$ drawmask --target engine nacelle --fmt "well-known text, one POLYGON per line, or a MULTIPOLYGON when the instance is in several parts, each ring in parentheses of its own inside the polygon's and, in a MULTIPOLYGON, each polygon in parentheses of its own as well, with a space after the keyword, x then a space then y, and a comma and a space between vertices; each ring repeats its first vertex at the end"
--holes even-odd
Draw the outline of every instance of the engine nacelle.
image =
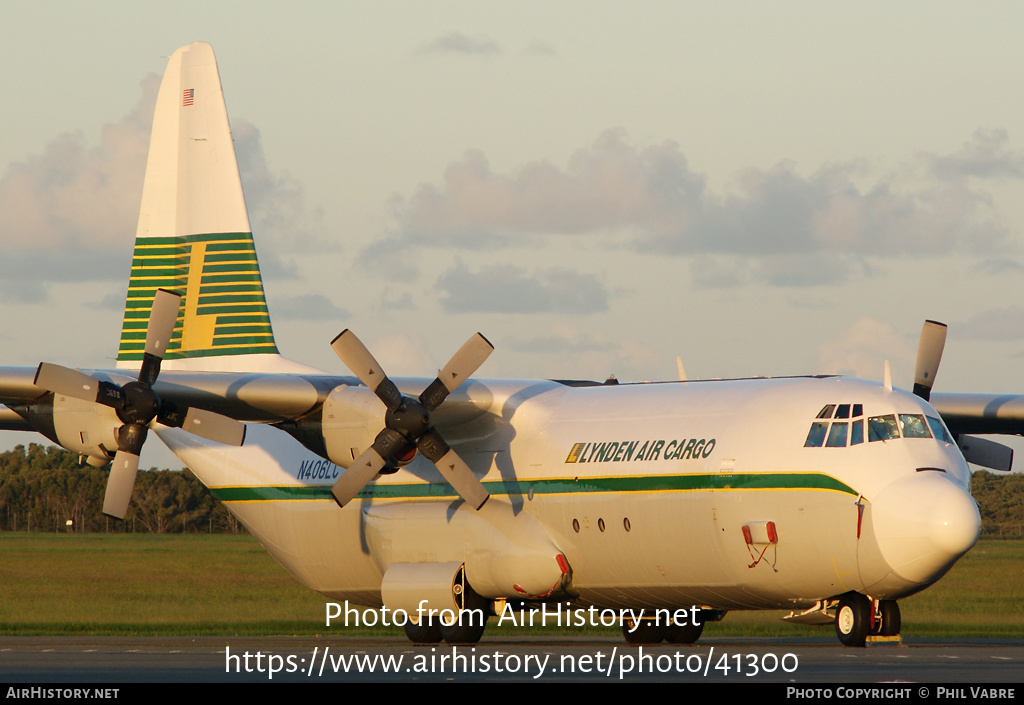
POLYGON ((351 387, 343 385, 332 390, 323 404, 321 421, 323 438, 328 457, 331 461, 340 466, 346 468, 364 451, 372 445, 377 435, 385 426, 385 407, 377 396, 370 390, 365 387, 351 387))
POLYGON ((112 408, 56 394, 27 406, 24 411, 30 424, 43 435, 68 450, 86 456, 90 465, 103 466, 112 459, 118 448, 117 434, 123 423, 112 408))

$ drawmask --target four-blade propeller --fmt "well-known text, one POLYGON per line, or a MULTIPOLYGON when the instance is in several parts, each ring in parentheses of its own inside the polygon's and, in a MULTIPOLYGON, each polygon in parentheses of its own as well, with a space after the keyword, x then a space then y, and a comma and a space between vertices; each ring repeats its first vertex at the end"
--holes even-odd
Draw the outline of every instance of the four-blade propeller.
POLYGON ((118 431, 118 446, 109 475, 102 513, 120 519, 124 518, 134 485, 142 447, 152 422, 183 429, 204 438, 229 445, 241 446, 244 440, 246 425, 231 418, 201 409, 178 406, 168 400, 161 400, 152 389, 160 372, 160 367, 175 326, 180 306, 180 294, 161 289, 155 296, 147 330, 144 357, 137 381, 120 386, 96 379, 80 371, 48 363, 42 363, 38 366, 34 384, 51 392, 113 408, 124 425, 118 431))
POLYGON ((392 459, 409 457, 416 448, 437 467, 445 479, 470 506, 480 510, 490 495, 469 467, 444 440, 431 423, 430 415, 454 390, 474 373, 493 351, 493 346, 479 333, 472 336, 452 358, 434 381, 416 399, 403 395, 354 333, 346 329, 332 341, 332 347, 343 362, 384 404, 387 409, 384 428, 377 436, 373 444, 352 462, 335 484, 331 492, 339 506, 346 506, 392 459))

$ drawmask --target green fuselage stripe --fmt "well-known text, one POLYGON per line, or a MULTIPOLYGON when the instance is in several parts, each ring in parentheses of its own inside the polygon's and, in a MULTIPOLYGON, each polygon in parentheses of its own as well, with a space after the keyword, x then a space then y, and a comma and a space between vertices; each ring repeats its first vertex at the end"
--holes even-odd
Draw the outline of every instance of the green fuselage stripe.
MULTIPOLYGON (((489 481, 482 483, 489 492, 496 495, 522 495, 532 490, 535 495, 708 491, 759 490, 817 490, 841 492, 856 497, 859 493, 839 480, 819 473, 752 473, 731 475, 711 474, 620 477, 598 477, 497 481, 489 481)), ((220 501, 235 502, 294 500, 332 500, 331 485, 300 485, 295 486, 218 487, 210 489, 220 501)), ((396 499, 441 498, 457 496, 454 490, 448 483, 414 483, 392 484, 377 483, 366 486, 356 497, 366 499, 396 499)))

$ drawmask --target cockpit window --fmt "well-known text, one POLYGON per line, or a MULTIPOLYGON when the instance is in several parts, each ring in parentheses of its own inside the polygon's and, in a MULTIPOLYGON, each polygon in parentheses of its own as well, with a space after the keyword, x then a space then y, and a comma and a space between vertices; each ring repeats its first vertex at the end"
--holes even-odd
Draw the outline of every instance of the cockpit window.
POLYGON ((815 418, 823 420, 813 422, 805 442, 805 447, 831 447, 840 448, 859 444, 864 443, 864 431, 863 404, 842 403, 824 405, 815 418), (830 425, 829 419, 834 419, 830 425))
POLYGON ((821 447, 824 441, 828 424, 824 422, 815 422, 812 425, 805 443, 805 447, 821 447))
POLYGON ((947 431, 940 419, 928 416, 926 418, 929 425, 935 438, 946 443, 954 443, 947 431))
POLYGON ((850 446, 863 443, 864 439, 863 428, 863 420, 860 419, 853 422, 851 426, 851 433, 850 446))
POLYGON ((847 444, 847 436, 848 424, 843 422, 837 422, 832 424, 826 443, 826 447, 845 447, 847 444))
POLYGON ((900 414, 899 419, 903 437, 906 438, 931 438, 932 434, 929 431, 928 426, 923 415, 911 414, 900 414))
POLYGON ((895 415, 885 415, 883 416, 870 417, 868 422, 869 430, 869 442, 890 440, 899 438, 900 436, 895 415))
POLYGON ((842 403, 838 404, 825 404, 818 413, 805 440, 805 447, 822 447, 839 448, 856 446, 865 443, 865 430, 869 442, 908 438, 933 438, 946 443, 954 442, 940 418, 918 414, 907 413, 899 414, 895 413, 864 418, 863 404, 842 403))

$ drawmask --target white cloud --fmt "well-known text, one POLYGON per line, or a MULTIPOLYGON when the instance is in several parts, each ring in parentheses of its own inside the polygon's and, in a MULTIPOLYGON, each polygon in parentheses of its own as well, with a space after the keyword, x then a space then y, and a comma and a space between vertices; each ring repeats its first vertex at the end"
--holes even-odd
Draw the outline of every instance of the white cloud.
POLYGON ((608 305, 606 289, 596 277, 561 268, 542 269, 531 274, 514 265, 502 264, 485 267, 478 272, 472 272, 464 265, 460 264, 441 275, 437 286, 446 294, 441 303, 447 311, 456 313, 479 312, 506 313, 543 313, 588 314, 607 310, 608 305))
MULTIPOLYGON (((104 126, 95 145, 83 134, 63 134, 53 139, 41 154, 10 165, 0 179, 0 241, 4 254, 0 261, 0 291, 8 298, 32 304, 48 300, 48 286, 54 282, 97 280, 126 280, 137 222, 157 88, 160 80, 152 75, 142 81, 142 94, 136 107, 121 119, 104 126)), ((264 159, 258 130, 243 120, 234 120, 233 127, 241 175, 255 232, 267 231, 266 240, 295 251, 328 249, 329 240, 319 236, 323 231, 320 211, 305 208, 302 185, 284 175, 273 174, 264 159)), ((273 247, 261 248, 261 262, 265 274, 288 276, 295 268, 276 259, 273 247)))
POLYGON ((1024 178, 1024 152, 1010 148, 1008 131, 1002 129, 984 130, 978 129, 969 142, 965 143, 959 151, 949 155, 931 155, 927 157, 935 174, 943 178, 956 179, 965 177, 990 178, 1006 178, 1019 179, 1024 178))
POLYGON ((925 257, 952 252, 990 254, 1007 250, 1009 240, 988 197, 962 180, 932 179, 923 185, 889 175, 870 178, 861 164, 828 164, 809 176, 799 174, 793 164, 783 163, 769 170, 749 169, 740 174, 731 192, 718 194, 708 190, 704 176, 691 170, 679 146, 671 141, 642 148, 631 145, 621 130, 609 130, 588 147, 576 150, 563 169, 546 161, 534 161, 511 173, 495 173, 482 151, 470 150, 445 170, 440 184, 422 184, 408 200, 394 200, 398 233, 364 252, 364 258, 417 247, 488 249, 541 245, 551 237, 597 238, 603 246, 626 247, 639 252, 686 257, 713 255, 744 262, 731 277, 738 282, 758 280, 780 286, 830 284, 870 272, 872 263, 898 256, 925 257))
POLYGON ((883 377, 884 361, 889 360, 895 387, 912 388, 916 348, 907 342, 907 338, 889 324, 863 315, 832 340, 822 343, 818 348, 818 374, 840 374, 880 381, 883 377))
POLYGON ((292 296, 278 296, 270 298, 268 305, 273 315, 283 320, 295 320, 318 321, 330 318, 335 318, 341 320, 349 318, 351 314, 348 310, 339 307, 323 295, 319 294, 305 294, 292 296))
POLYGON ((964 322, 955 324, 952 328, 956 330, 958 336, 966 339, 995 340, 1018 342, 1024 338, 1024 308, 1017 306, 997 309, 990 309, 976 314, 964 322))
POLYGON ((492 39, 484 35, 469 36, 460 32, 451 32, 421 45, 420 53, 449 53, 469 55, 495 55, 501 52, 500 46, 492 39))

